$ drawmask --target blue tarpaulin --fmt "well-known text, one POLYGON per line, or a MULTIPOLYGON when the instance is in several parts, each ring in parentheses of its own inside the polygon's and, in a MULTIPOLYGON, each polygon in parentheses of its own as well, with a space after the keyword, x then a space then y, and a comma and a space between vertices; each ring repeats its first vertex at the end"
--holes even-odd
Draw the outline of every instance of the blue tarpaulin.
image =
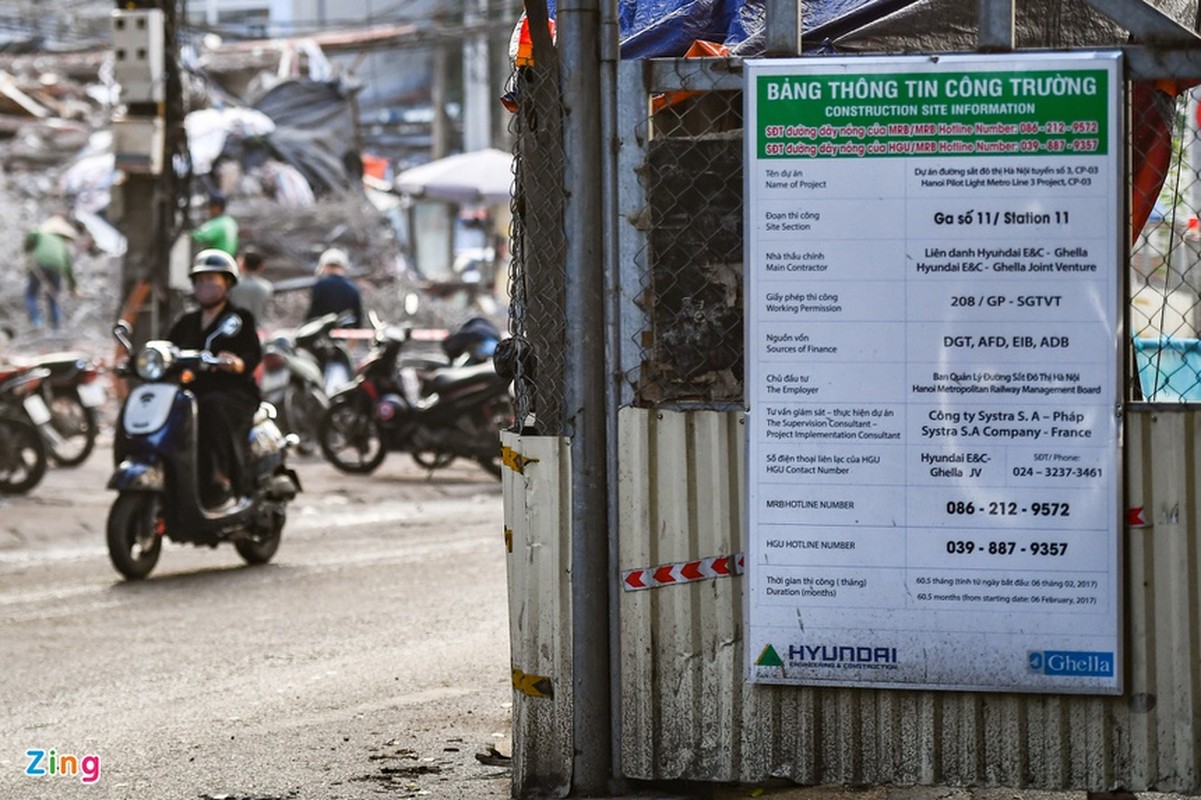
MULTIPOLYGON (((762 33, 765 17, 765 0, 620 0, 618 8, 621 58, 636 59, 683 56, 694 40, 722 43, 732 49, 762 33)), ((549 16, 554 20, 556 11, 555 0, 547 0, 549 16)))
MULTIPOLYGON (((804 52, 845 52, 910 53, 969 51, 974 49, 978 14, 977 3, 964 0, 810 0, 801 4, 804 52)), ((621 58, 626 59, 683 57, 695 39, 726 45, 734 55, 755 56, 763 53, 767 0, 618 0, 621 58)), ((1119 46, 1127 41, 1128 35, 1121 27, 1084 3, 1064 3, 1060 0, 1026 0, 1014 31, 1019 48, 1049 48, 1119 46)), ((1162 13, 1191 27, 1196 0, 1158 0, 1155 4, 1162 13)), ((546 0, 551 20, 555 18, 555 0, 546 0)))
MULTIPOLYGON (((621 55, 622 59, 636 59, 683 56, 695 40, 721 43, 738 55, 754 55, 761 52, 766 18, 766 0, 620 0, 618 10, 621 55)), ((836 20, 869 17, 885 15, 901 7, 923 3, 927 0, 825 0, 805 3, 803 13, 803 27, 806 32, 820 29, 836 20)), ((549 16, 555 18, 555 0, 547 0, 549 16)))
POLYGON ((621 56, 624 60, 683 55, 695 39, 720 43, 733 49, 762 30, 765 16, 764 0, 625 0, 619 4, 619 22, 621 34, 621 56))

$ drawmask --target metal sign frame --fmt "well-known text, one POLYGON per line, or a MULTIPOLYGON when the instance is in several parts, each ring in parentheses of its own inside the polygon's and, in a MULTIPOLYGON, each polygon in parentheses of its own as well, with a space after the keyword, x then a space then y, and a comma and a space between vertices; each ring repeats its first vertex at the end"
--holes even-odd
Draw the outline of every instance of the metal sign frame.
POLYGON ((1122 55, 1118 52, 762 60, 745 61, 747 504, 747 678, 755 683, 1119 694, 1122 688, 1120 514, 1124 149, 1122 55))

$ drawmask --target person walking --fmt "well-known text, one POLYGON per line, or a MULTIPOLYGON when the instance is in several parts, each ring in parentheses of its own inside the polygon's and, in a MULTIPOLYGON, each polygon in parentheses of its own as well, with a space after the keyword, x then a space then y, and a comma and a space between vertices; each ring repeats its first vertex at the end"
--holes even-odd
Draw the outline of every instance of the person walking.
POLYGON ((61 309, 59 300, 64 282, 73 296, 78 293, 71 248, 71 244, 76 238, 76 232, 73 226, 61 216, 56 215, 47 220, 37 229, 26 234, 23 248, 28 257, 28 280, 24 298, 29 320, 35 329, 42 329, 41 297, 45 297, 47 303, 49 322, 52 329, 58 330, 61 323, 61 309))
POLYGON ((229 298, 231 303, 250 312, 255 320, 257 327, 261 329, 264 325, 267 309, 274 292, 273 284, 263 276, 264 259, 260 252, 252 248, 244 248, 239 256, 239 264, 241 268, 241 279, 229 289, 229 298))
POLYGON ((361 295, 358 289, 346 274, 349 264, 348 258, 345 252, 338 248, 330 248, 321 253, 316 272, 318 279, 311 289, 309 306, 305 315, 306 320, 313 319, 329 313, 338 313, 349 312, 354 318, 346 327, 363 327, 363 313, 361 295))
POLYGON ((198 249, 216 249, 224 252, 231 256, 237 256, 239 229, 237 223, 226 211, 226 198, 220 192, 212 192, 209 197, 208 207, 209 219, 192 233, 192 239, 198 249))

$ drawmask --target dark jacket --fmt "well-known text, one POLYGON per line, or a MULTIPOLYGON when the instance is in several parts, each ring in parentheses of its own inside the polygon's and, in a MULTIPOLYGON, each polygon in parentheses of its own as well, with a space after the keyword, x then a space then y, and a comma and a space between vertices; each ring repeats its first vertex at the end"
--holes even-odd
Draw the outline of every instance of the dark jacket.
POLYGON ((207 349, 214 353, 225 351, 233 353, 243 360, 245 368, 241 374, 219 370, 207 370, 198 372, 193 383, 188 386, 198 397, 213 391, 233 391, 248 395, 257 401, 259 393, 253 372, 261 360, 262 352, 253 317, 249 312, 228 304, 224 314, 217 317, 207 329, 200 329, 201 310, 184 313, 171 328, 168 338, 177 346, 184 349, 204 349, 206 341, 219 326, 224 317, 232 312, 242 319, 242 329, 232 337, 216 336, 207 349))
POLYGON ((341 313, 349 310, 355 319, 348 327, 362 327, 363 317, 361 296, 356 285, 343 275, 334 274, 322 277, 312 286, 309 306, 304 319, 313 319, 329 313, 341 313))

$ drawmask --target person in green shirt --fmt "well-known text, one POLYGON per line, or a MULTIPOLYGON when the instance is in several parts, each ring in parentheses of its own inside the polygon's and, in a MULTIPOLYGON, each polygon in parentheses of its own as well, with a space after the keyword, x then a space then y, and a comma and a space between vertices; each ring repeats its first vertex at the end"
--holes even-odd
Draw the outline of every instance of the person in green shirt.
POLYGON ((64 281, 72 294, 77 294, 77 286, 70 243, 76 239, 76 232, 73 226, 61 216, 54 216, 26 235, 23 248, 28 258, 28 281, 24 299, 30 322, 36 330, 44 327, 39 300, 44 295, 47 301, 50 325, 55 330, 59 329, 61 322, 59 297, 64 281))
POLYGON ((217 249, 236 257, 238 250, 238 226, 235 220, 226 213, 226 199, 222 194, 214 192, 210 195, 208 209, 210 219, 192 232, 192 238, 199 250, 208 249, 217 249))

